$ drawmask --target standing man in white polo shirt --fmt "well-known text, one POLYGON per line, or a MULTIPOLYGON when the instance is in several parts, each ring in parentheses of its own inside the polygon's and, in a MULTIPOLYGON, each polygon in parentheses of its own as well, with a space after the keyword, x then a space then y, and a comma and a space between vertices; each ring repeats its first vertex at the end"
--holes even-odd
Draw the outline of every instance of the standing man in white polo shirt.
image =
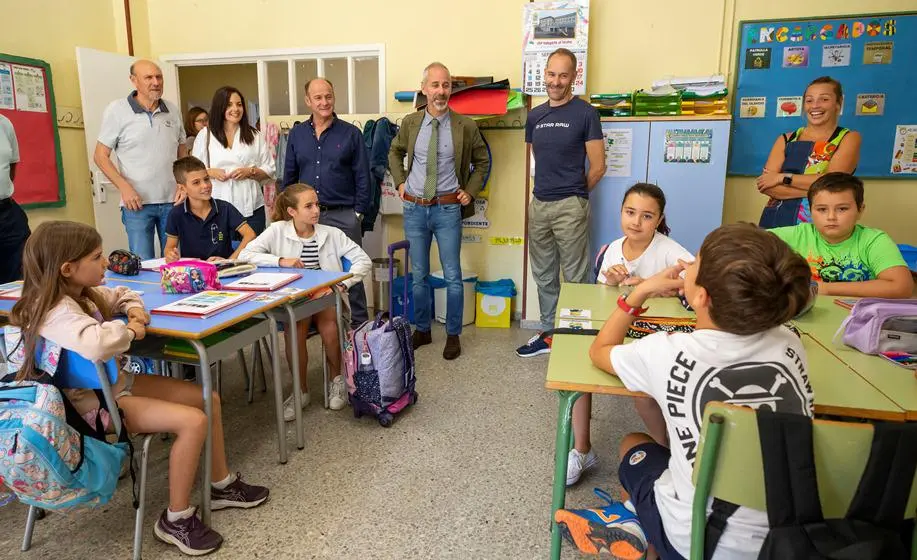
POLYGON ((0 284, 21 279, 22 275, 21 264, 24 245, 30 234, 27 216, 20 206, 13 199, 13 182, 20 157, 17 139, 12 123, 4 116, 0 114, 0 284))
POLYGON ((188 153, 180 110, 161 99, 163 90, 163 74, 156 64, 147 60, 138 60, 130 68, 130 79, 135 89, 126 98, 113 101, 105 110, 97 144, 94 153, 94 162, 120 192, 122 222, 127 233, 130 250, 144 259, 154 259, 154 232, 158 234, 161 255, 166 243, 166 221, 173 204, 177 201, 176 186, 172 172, 172 162, 188 153), (112 163, 111 155, 114 149, 119 166, 112 163))

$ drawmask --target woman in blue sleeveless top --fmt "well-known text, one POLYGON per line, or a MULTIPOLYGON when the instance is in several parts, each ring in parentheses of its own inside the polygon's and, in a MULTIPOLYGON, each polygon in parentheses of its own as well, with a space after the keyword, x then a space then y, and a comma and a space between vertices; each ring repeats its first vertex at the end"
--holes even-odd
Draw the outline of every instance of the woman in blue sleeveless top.
POLYGON ((756 182, 759 192, 770 197, 758 223, 761 227, 770 228, 794 225, 811 221, 807 195, 810 185, 822 174, 835 171, 854 173, 858 162, 861 142, 860 134, 837 125, 843 101, 842 84, 826 75, 811 82, 805 91, 803 110, 806 120, 806 126, 779 136, 775 142, 761 175, 756 182))

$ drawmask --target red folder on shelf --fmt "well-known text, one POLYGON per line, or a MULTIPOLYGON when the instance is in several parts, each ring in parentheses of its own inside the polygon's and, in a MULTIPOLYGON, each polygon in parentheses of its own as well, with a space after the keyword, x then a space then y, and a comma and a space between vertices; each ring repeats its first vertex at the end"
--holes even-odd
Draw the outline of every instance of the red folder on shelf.
POLYGON ((488 89, 470 89, 454 95, 449 99, 449 107, 458 113, 465 115, 501 115, 507 113, 507 104, 509 89, 500 89, 496 90, 488 89))

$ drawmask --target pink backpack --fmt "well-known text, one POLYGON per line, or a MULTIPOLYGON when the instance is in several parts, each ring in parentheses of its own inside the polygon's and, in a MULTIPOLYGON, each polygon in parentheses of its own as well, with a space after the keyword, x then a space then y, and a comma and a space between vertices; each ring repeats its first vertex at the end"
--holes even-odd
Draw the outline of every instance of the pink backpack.
POLYGON ((218 269, 213 263, 197 260, 179 260, 160 267, 161 279, 161 285, 163 293, 181 294, 194 293, 209 290, 217 290, 223 288, 218 278, 218 269))

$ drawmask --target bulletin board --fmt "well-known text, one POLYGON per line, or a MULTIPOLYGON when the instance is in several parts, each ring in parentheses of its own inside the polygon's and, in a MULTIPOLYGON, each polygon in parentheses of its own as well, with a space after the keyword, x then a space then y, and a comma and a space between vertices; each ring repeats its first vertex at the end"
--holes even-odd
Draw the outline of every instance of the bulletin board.
POLYGON ((842 83, 844 98, 839 124, 862 134, 862 146, 856 174, 863 177, 917 178, 917 102, 917 12, 794 19, 743 21, 739 24, 739 46, 734 74, 736 78, 733 99, 733 128, 728 173, 734 175, 758 176, 778 135, 805 126, 802 97, 807 85, 815 78, 828 75, 842 83))
POLYGON ((64 178, 53 87, 50 67, 47 62, 0 53, 0 113, 10 120, 15 130, 19 147, 20 157, 14 181, 14 198, 18 203, 27 208, 64 206, 65 202, 64 178))

